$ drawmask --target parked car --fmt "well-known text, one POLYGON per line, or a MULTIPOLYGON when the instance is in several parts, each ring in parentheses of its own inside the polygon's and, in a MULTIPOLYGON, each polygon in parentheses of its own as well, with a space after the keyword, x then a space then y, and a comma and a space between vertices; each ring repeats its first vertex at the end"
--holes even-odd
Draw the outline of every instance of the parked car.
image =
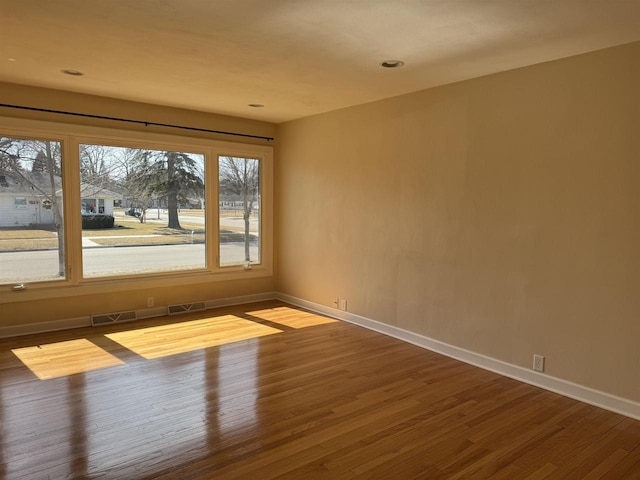
POLYGON ((138 208, 131 207, 129 208, 125 208, 124 210, 124 214, 130 216, 138 217, 138 218, 142 216, 143 212, 142 213, 142 209, 138 208))

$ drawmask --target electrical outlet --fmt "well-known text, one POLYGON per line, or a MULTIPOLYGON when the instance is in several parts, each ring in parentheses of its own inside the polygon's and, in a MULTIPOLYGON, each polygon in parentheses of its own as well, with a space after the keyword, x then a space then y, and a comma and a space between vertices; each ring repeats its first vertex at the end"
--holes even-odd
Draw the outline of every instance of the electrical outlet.
POLYGON ((343 311, 346 311, 347 309, 347 300, 345 299, 339 299, 339 309, 343 311))
POLYGON ((541 355, 534 354, 533 359, 533 370, 536 371, 540 372, 544 372, 545 361, 545 357, 541 355))
POLYGON ((151 296, 147 298, 147 307, 153 307, 154 305, 154 297, 151 296))
POLYGON ((340 299, 336 297, 333 302, 333 303, 335 306, 335 308, 339 308, 340 304, 340 299))

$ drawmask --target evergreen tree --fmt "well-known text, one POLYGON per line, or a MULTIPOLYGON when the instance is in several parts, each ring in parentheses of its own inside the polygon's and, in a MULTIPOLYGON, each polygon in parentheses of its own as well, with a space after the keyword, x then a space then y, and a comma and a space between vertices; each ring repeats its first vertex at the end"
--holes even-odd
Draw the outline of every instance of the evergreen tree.
POLYGON ((187 203, 190 197, 201 197, 204 189, 204 182, 201 170, 198 162, 185 153, 171 152, 144 151, 138 158, 134 183, 140 196, 150 198, 165 198, 167 203, 168 219, 168 228, 181 229, 178 214, 178 208, 181 203, 187 203))

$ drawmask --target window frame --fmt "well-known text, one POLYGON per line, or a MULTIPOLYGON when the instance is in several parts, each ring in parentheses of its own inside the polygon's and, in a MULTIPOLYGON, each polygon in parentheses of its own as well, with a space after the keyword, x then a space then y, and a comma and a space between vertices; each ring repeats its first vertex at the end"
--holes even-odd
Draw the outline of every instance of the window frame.
POLYGON ((191 284, 268 277, 273 276, 273 146, 260 144, 228 142, 193 136, 180 136, 132 130, 98 127, 6 117, 0 117, 0 135, 8 137, 43 139, 61 142, 63 179, 63 204, 65 219, 65 279, 30 283, 18 295, 13 289, 14 284, 0 284, 0 303, 11 301, 81 295, 103 292, 106 286, 112 291, 127 291, 133 288, 150 288, 174 285, 177 279, 184 284, 191 284), (205 195, 206 265, 204 269, 170 272, 158 272, 120 276, 83 278, 81 216, 72 214, 81 210, 79 145, 88 143, 160 150, 192 152, 205 154, 205 195), (260 264, 253 265, 248 270, 244 265, 220 267, 219 250, 218 158, 223 155, 261 159, 261 187, 260 264))
MULTIPOLYGON (((200 154, 204 156, 205 172, 205 205, 209 204, 209 175, 207 163, 209 162, 207 150, 200 147, 193 148, 190 150, 176 150, 176 148, 184 149, 184 145, 179 145, 165 142, 161 144, 152 143, 145 141, 121 142, 104 141, 103 138, 82 136, 79 135, 74 138, 79 142, 71 148, 77 149, 78 155, 78 170, 80 173, 79 152, 79 147, 83 144, 143 149, 180 152, 187 152, 193 154, 200 154)), ((174 275, 182 273, 196 273, 200 272, 209 273, 217 273, 212 271, 213 259, 210 259, 209 252, 209 238, 207 218, 208 207, 205 210, 205 233, 206 237, 205 264, 203 268, 186 269, 173 271, 169 270, 155 272, 141 273, 132 273, 128 275, 113 275, 89 277, 84 277, 84 267, 82 258, 80 264, 81 268, 80 272, 82 277, 81 281, 88 282, 112 279, 141 278, 152 277, 166 275, 174 275)), ((78 193, 80 196, 80 185, 78 185, 78 193)))
POLYGON ((28 206, 27 197, 20 197, 16 196, 15 198, 14 196, 14 209, 27 209, 28 206), (22 200, 25 202, 18 202, 18 200, 22 200))

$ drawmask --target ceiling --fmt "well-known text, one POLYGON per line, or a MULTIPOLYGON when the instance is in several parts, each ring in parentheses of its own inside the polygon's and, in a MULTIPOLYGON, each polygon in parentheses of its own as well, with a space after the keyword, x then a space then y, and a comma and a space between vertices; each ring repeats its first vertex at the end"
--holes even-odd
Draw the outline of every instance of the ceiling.
POLYGON ((0 0, 0 81, 51 88, 269 121, 278 123, 448 83, 640 40, 640 0, 55 0, 0 0), (406 63, 402 68, 384 69, 378 64, 387 59, 400 59, 406 63), (77 77, 61 74, 62 69, 75 69, 85 74, 77 77), (252 103, 263 104, 263 108, 248 107, 252 103))

